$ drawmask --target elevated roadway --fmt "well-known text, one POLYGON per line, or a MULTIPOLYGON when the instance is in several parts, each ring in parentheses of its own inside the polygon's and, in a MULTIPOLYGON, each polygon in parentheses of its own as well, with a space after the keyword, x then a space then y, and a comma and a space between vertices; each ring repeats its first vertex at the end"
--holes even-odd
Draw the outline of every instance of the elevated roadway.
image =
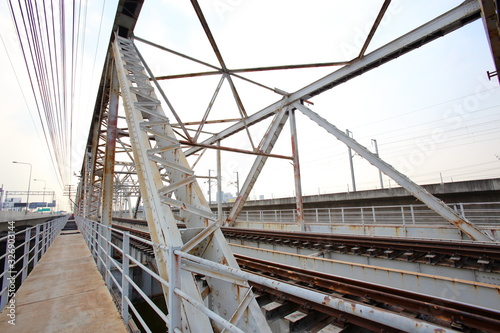
POLYGON ((64 214, 30 213, 11 211, 0 211, 0 232, 4 232, 8 230, 9 224, 8 222, 15 222, 15 228, 30 226, 34 226, 65 215, 64 214))
MULTIPOLYGON (((373 206, 400 205, 416 204, 421 202, 412 195, 405 189, 401 187, 393 187, 384 189, 366 190, 306 196, 303 197, 303 205, 305 209, 310 208, 325 208, 348 207, 373 206)), ((433 195, 445 202, 449 203, 460 202, 491 202, 500 201, 500 178, 488 179, 423 185, 423 188, 433 195)), ((253 200, 245 202, 244 211, 251 210, 269 210, 294 209, 296 205, 295 197, 282 198, 259 200, 253 200)), ((229 211, 234 203, 223 203, 223 211, 229 211)), ((211 207, 214 211, 217 209, 217 204, 212 204, 211 207)))

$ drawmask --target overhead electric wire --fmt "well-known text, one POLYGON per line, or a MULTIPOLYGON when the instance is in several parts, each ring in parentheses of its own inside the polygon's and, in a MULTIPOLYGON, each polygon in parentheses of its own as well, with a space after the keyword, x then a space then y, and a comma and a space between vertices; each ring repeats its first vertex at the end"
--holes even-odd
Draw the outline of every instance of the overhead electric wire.
POLYGON ((65 5, 65 0, 44 0, 40 1, 28 0, 15 1, 9 0, 8 5, 23 57, 24 63, 30 82, 30 87, 35 103, 38 116, 49 153, 51 162, 61 186, 71 183, 70 177, 72 153, 72 145, 73 115, 75 104, 75 96, 79 56, 83 49, 80 37, 82 22, 86 23, 87 3, 72 1, 71 9, 65 5), (69 25, 71 25, 71 34, 67 34, 69 25))
POLYGON ((9 7, 16 31, 16 32, 20 45, 23 56, 23 58, 27 71, 30 83, 31 90, 33 94, 35 101, 37 111, 43 131, 46 144, 49 150, 52 162, 55 168, 55 158, 53 150, 50 145, 48 141, 48 136, 46 126, 43 126, 43 119, 42 117, 40 103, 37 96, 35 89, 33 77, 31 72, 29 69, 29 65, 24 44, 22 42, 18 24, 11 1, 9 0, 9 7))

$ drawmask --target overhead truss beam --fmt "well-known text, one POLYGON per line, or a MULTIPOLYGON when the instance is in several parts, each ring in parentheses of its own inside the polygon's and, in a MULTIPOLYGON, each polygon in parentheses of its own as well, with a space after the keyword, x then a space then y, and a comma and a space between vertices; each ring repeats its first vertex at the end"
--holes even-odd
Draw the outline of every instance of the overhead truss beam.
MULTIPOLYGON (((463 3, 455 8, 414 30, 359 59, 355 60, 349 64, 317 81, 310 84, 302 88, 291 94, 288 99, 288 103, 291 104, 299 100, 306 100, 312 97, 320 94, 338 85, 363 74, 364 73, 428 43, 480 18, 480 8, 477 0, 471 0, 463 3)), ((257 123, 273 115, 281 107, 281 101, 278 101, 251 115, 243 121, 238 122, 207 139, 201 143, 211 145, 218 141, 228 137, 242 130, 247 126, 257 123)), ((202 148, 194 147, 186 151, 187 156, 195 153, 202 148)))

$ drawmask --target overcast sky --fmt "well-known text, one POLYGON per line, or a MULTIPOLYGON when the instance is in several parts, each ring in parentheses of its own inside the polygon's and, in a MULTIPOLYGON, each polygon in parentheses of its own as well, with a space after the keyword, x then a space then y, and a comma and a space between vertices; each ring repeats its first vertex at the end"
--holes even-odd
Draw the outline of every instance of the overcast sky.
MULTIPOLYGON (((452 33, 320 95, 312 99, 311 109, 342 130, 349 129, 356 140, 374 151, 372 139, 377 140, 380 156, 420 184, 453 181, 500 177, 500 153, 500 97, 497 80, 487 81, 486 72, 495 70, 482 22, 476 21, 452 33)), ((309 1, 306 6, 303 1, 209 0, 200 2, 227 66, 232 69, 275 65, 344 61, 356 56, 383 1, 309 1)), ((0 57, 2 73, 0 92, 2 100, 0 182, 6 190, 26 190, 29 167, 11 163, 15 160, 33 163, 33 179, 46 179, 47 188, 62 192, 48 155, 7 4, 0 3, 0 57)), ((73 142, 71 161, 72 173, 80 170, 98 83, 117 1, 88 0, 84 44, 82 48, 73 113, 73 142)), ((135 32, 138 36, 214 65, 218 64, 189 1, 146 0, 135 32)), ((299 146, 304 194, 342 192, 352 188, 346 147, 305 117, 297 113, 299 146)), ((459 4, 462 1, 413 1, 395 0, 391 5, 367 52, 372 51, 459 4)), ((163 81, 162 86, 184 121, 199 121, 221 77, 209 77, 163 81)), ((251 196, 279 197, 293 195, 293 168, 288 160, 270 160, 251 196)), ((245 74, 249 78, 270 87, 292 92, 337 69, 331 67, 245 74)), ((156 76, 210 70, 204 67, 137 43, 156 76)), ((281 96, 235 78, 235 82, 248 113, 253 113, 278 100, 281 96)), ((228 184, 239 174, 241 184, 253 160, 252 156, 223 153, 223 191, 235 193, 236 187, 228 184)), ((356 155, 354 165, 358 190, 380 188, 378 171, 356 155)), ((210 119, 236 118, 238 114, 225 81, 210 119)), ((203 176, 216 169, 214 152, 208 152, 197 166, 196 173, 203 176)), ((288 125, 280 137, 273 153, 291 155, 288 125)), ((222 141, 223 145, 251 149, 250 143, 242 132, 233 138, 222 141)), ((269 120, 251 130, 253 141, 258 144, 269 120)), ((41 190, 44 182, 32 182, 32 190, 41 190)), ((396 185, 384 176, 384 187, 396 185)), ((219 125, 205 128, 216 132, 224 127, 219 125)), ((77 177, 62 181, 76 183, 77 177)), ((207 183, 201 186, 207 191, 207 183)))

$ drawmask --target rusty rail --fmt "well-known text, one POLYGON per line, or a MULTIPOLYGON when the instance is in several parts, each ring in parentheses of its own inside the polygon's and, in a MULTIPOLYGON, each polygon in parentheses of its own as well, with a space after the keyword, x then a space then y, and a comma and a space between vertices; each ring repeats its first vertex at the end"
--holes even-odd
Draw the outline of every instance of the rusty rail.
MULTIPOLYGON (((336 296, 347 300, 378 307, 398 313, 406 313, 434 324, 440 325, 454 329, 469 331, 484 331, 489 332, 494 327, 500 327, 500 313, 491 310, 442 299, 438 299, 428 296, 332 275, 308 270, 240 255, 235 255, 238 263, 243 269, 262 276, 271 277, 279 281, 284 281, 317 291, 323 292, 327 295, 335 294, 336 296)), ((252 282, 253 287, 264 292, 269 293, 282 300, 287 300, 298 304, 301 308, 314 310, 332 317, 333 324, 343 326, 349 323, 369 329, 384 329, 389 332, 392 330, 364 318, 346 314, 301 298, 296 295, 289 295, 252 282)), ((114 228, 124 230, 143 238, 150 239, 148 232, 113 224, 114 228)), ((146 246, 137 241, 139 249, 148 251, 146 246)), ((225 233, 232 228, 224 228, 225 233)), ((291 233, 281 233, 290 236, 291 233)))

